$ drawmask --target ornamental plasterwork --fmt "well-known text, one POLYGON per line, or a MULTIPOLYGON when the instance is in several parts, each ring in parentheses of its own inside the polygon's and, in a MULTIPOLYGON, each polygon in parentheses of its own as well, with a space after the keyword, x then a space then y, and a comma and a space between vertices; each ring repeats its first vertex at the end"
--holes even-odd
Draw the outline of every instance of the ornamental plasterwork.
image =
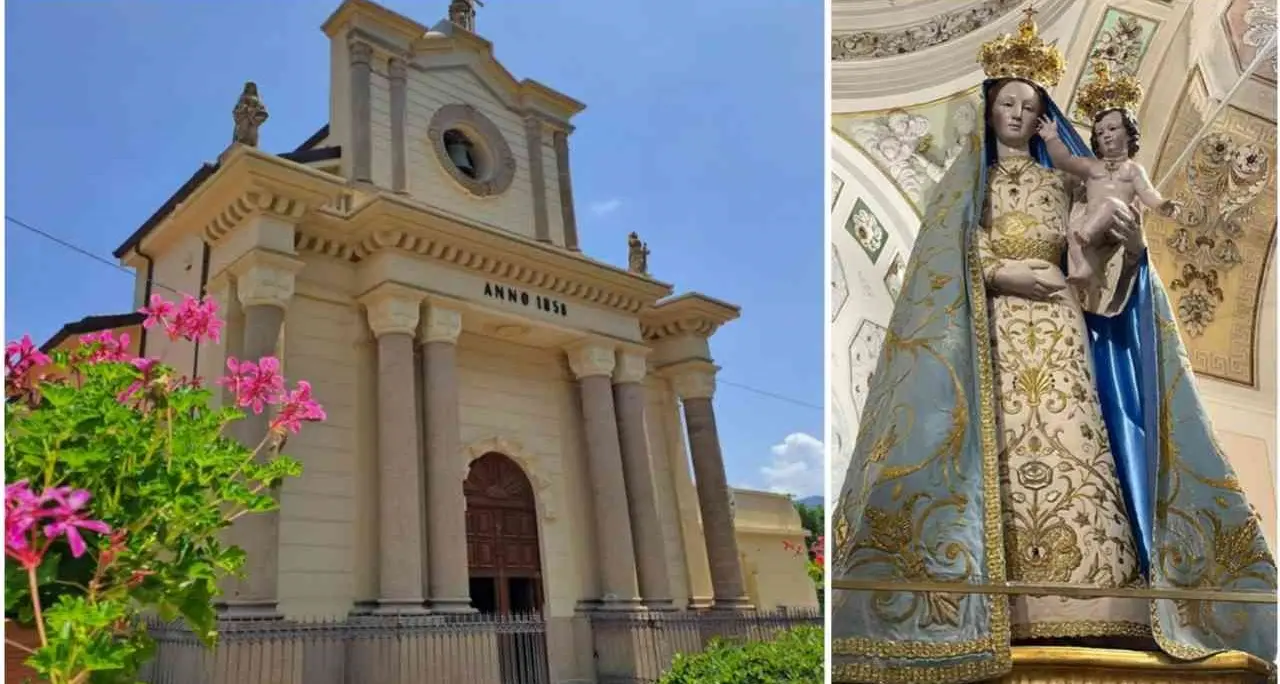
POLYGON ((833 243, 831 250, 831 320, 835 321, 839 316, 849 297, 849 286, 848 277, 836 247, 833 243))
POLYGON ((473 195, 483 197, 501 194, 509 188, 514 178, 516 162, 509 145, 495 123, 470 104, 449 104, 441 107, 434 113, 428 125, 428 143, 434 151, 440 165, 451 178, 473 195), (484 160, 480 167, 481 176, 473 178, 461 172, 451 158, 445 144, 445 133, 451 130, 461 131, 473 143, 484 160))
MULTIPOLYGON (((1275 0, 1233 0, 1223 14, 1223 21, 1238 68, 1242 73, 1253 62, 1259 50, 1266 46, 1276 32, 1277 8, 1275 0)), ((1273 52, 1269 60, 1265 61, 1255 73, 1256 77, 1265 82, 1275 84, 1277 76, 1277 53, 1273 52)))
POLYGON ((888 233, 879 219, 860 197, 858 198, 845 224, 845 228, 865 251, 872 264, 876 263, 888 239, 888 233))
MULTIPOLYGON (((1239 385, 1256 386, 1255 348, 1263 282, 1276 228, 1276 129, 1273 123, 1234 107, 1225 108, 1162 190, 1184 206, 1176 222, 1147 213, 1148 240, 1155 264, 1165 280, 1194 371, 1239 385)), ((1210 104, 1203 82, 1193 73, 1194 81, 1178 107, 1173 128, 1165 143, 1155 177, 1157 182, 1169 171, 1166 167, 1190 144, 1210 104)))
POLYGON ((1068 109, 1073 120, 1084 125, 1092 124, 1078 111, 1074 95, 1085 85, 1095 80, 1094 70, 1086 67, 1096 60, 1103 60, 1109 65, 1112 74, 1117 77, 1123 74, 1136 75, 1158 26, 1156 21, 1114 8, 1109 8, 1104 15, 1091 43, 1088 57, 1083 63, 1068 109))
POLYGON ((611 346, 593 343, 589 343, 566 350, 571 369, 576 377, 580 379, 593 376, 610 376, 615 368, 615 351, 611 346))
POLYGON ((462 468, 461 479, 465 479, 468 470, 472 462, 489 453, 497 453, 509 458, 520 466, 531 483, 535 496, 535 502, 541 516, 546 521, 556 520, 558 512, 556 502, 561 498, 550 492, 553 482, 552 474, 543 471, 540 458, 525 449, 521 443, 513 439, 497 436, 476 441, 462 448, 462 468))
POLYGON ((894 256, 887 269, 883 281, 886 289, 892 299, 896 300, 901 290, 904 281, 905 271, 905 266, 903 254, 899 253, 894 256))
POLYGON ((1020 5, 1023 0, 988 0, 979 5, 938 15, 920 24, 890 30, 864 31, 832 35, 832 62, 872 59, 910 53, 945 43, 967 34, 988 24, 1020 5))
POLYGON ((864 319, 859 324, 849 345, 848 352, 849 380, 849 397, 854 405, 856 413, 860 414, 864 405, 868 384, 886 337, 886 328, 878 323, 869 319, 864 319))
POLYGON ((935 102, 886 111, 836 116, 832 122, 838 133, 863 153, 883 172, 887 175, 919 215, 932 190, 956 158, 973 142, 978 120, 977 88, 935 102))

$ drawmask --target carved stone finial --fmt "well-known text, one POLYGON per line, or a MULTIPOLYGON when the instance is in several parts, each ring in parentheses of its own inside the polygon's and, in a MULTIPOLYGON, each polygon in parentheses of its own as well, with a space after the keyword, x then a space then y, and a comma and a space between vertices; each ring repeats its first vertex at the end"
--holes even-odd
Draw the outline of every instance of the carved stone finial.
POLYGON ((448 17, 450 22, 459 27, 473 33, 475 32, 475 7, 484 5, 478 0, 452 0, 449 6, 448 13, 448 17))
POLYGON ((256 84, 252 82, 246 82, 238 101, 233 110, 234 127, 233 142, 253 147, 257 147, 259 139, 259 128, 268 118, 268 111, 259 96, 256 84))
POLYGON ((628 239, 628 270, 634 273, 648 275, 647 264, 648 256, 650 252, 646 243, 640 241, 636 232, 630 232, 628 239))

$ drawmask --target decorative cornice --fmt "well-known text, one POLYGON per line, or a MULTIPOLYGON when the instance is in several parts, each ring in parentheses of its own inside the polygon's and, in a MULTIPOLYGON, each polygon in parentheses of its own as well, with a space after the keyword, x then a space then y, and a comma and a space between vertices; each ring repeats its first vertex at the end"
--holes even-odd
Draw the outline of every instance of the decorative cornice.
POLYGON ((286 308, 295 291, 295 275, 304 268, 305 263, 287 255, 260 249, 255 249, 241 256, 228 267, 228 271, 235 277, 237 297, 243 307, 259 306, 271 306, 286 308))
POLYGON ((384 283, 358 299, 365 307, 370 328, 376 337, 398 333, 413 336, 418 326, 423 293, 394 283, 384 283))
POLYGON ((640 383, 645 380, 647 373, 647 365, 646 360, 649 350, 645 348, 624 347, 617 350, 616 364, 613 374, 614 383, 640 383))
POLYGON ((422 343, 439 342, 446 342, 455 344, 462 330, 462 313, 455 309, 443 307, 432 302, 425 307, 420 333, 422 343))
POLYGON ((666 366, 661 369, 661 373, 670 380, 673 388, 680 400, 710 398, 714 395, 716 388, 715 376, 720 368, 709 361, 701 360, 689 360, 666 366))
POLYGON ((688 293, 659 302, 641 314, 641 328, 644 339, 652 342, 668 337, 690 334, 705 338, 709 337, 722 325, 739 317, 741 308, 698 293, 688 293))
POLYGON ((248 146, 235 145, 220 159, 218 168, 162 221, 147 233, 139 246, 145 252, 154 252, 156 248, 181 235, 190 235, 190 226, 200 226, 205 240, 213 245, 254 216, 266 215, 295 224, 312 210, 334 202, 346 191, 343 179, 248 146))
POLYGON ((296 242, 302 246, 316 245, 329 254, 350 252, 352 261, 360 261, 381 250, 388 249, 411 253, 489 278, 497 278, 539 289, 587 304, 632 314, 639 312, 671 292, 669 285, 503 230, 467 222, 462 218, 422 204, 411 198, 379 192, 343 220, 324 212, 323 228, 314 231, 309 223, 298 229, 305 236, 296 242))
POLYGON ((831 59, 835 62, 872 59, 912 53, 945 43, 956 38, 963 36, 988 24, 1022 4, 1022 0, 988 0, 977 6, 960 9, 933 16, 923 23, 886 30, 873 30, 844 33, 833 33, 831 59))
POLYGON ((593 376, 607 376, 611 375, 616 364, 615 349, 612 344, 593 340, 581 343, 565 349, 571 368, 577 380, 593 376))

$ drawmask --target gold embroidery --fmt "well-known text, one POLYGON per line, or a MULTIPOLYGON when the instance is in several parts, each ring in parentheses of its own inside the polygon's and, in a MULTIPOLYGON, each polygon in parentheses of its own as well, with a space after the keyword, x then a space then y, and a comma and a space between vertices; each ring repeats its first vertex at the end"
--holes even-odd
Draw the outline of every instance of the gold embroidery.
POLYGON ((1000 259, 1015 260, 1038 259, 1055 264, 1059 263, 1065 244, 1064 240, 1049 240, 1037 238, 1017 237, 1004 236, 998 239, 991 240, 990 247, 993 256, 1000 259))
POLYGON ((1093 620, 1089 621, 1058 622, 1023 624, 1013 627, 1013 637, 1018 639, 1084 637, 1117 636, 1143 638, 1152 636, 1152 629, 1148 624, 1126 621, 1104 621, 1093 620))

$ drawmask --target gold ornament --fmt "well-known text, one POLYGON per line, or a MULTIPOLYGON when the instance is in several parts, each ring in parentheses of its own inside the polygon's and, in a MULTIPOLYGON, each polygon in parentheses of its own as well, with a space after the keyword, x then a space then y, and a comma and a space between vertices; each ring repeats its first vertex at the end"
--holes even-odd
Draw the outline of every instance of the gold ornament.
POLYGON ((1057 85, 1065 71, 1065 59, 1055 45, 1045 43, 1038 35, 1038 28, 1033 19, 1036 10, 1028 6, 1024 19, 1020 22, 1017 34, 1004 34, 982 45, 977 58, 989 79, 1016 78, 1029 81, 1047 89, 1057 85))
POLYGON ((1079 89, 1076 96, 1076 106, 1087 121, 1092 121, 1097 114, 1112 109, 1127 109, 1134 113, 1143 96, 1143 89, 1135 77, 1126 74, 1116 77, 1112 77, 1109 62, 1099 59, 1093 62, 1094 79, 1079 89))

